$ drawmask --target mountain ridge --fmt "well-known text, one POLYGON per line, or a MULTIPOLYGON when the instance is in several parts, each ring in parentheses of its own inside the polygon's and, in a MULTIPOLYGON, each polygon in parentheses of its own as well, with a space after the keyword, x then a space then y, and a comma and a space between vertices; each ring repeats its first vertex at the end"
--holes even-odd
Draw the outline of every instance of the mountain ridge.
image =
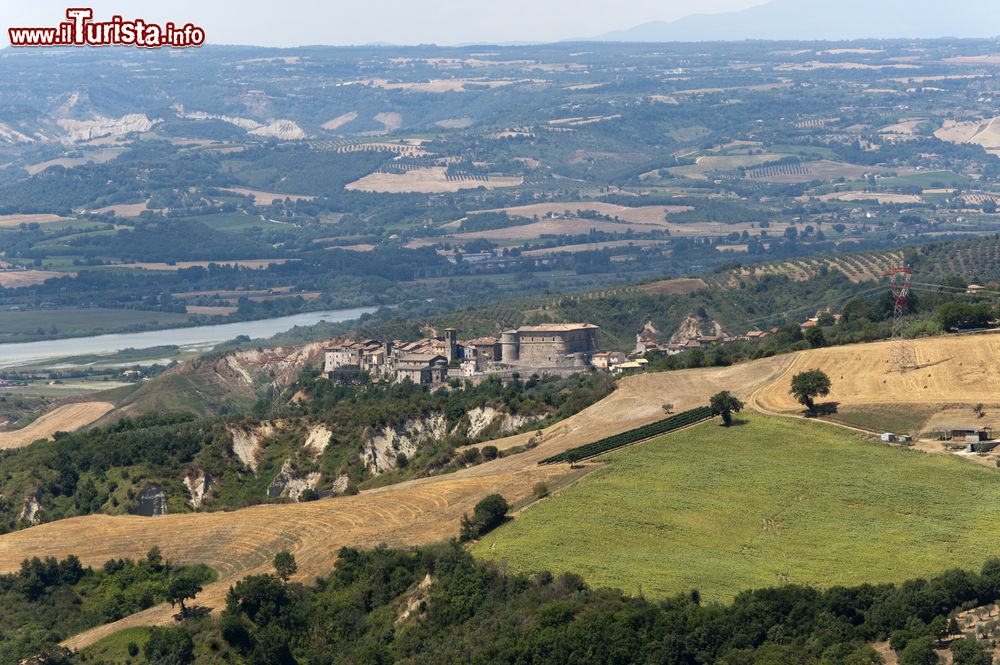
POLYGON ((988 38, 1000 35, 1000 4, 989 0, 957 0, 944 7, 934 0, 883 0, 873 3, 862 0, 843 0, 835 4, 825 0, 773 0, 743 10, 714 14, 694 14, 671 22, 657 21, 643 23, 628 29, 610 32, 596 37, 597 41, 653 42, 683 41, 691 42, 760 40, 837 41, 868 39, 939 38, 988 38))

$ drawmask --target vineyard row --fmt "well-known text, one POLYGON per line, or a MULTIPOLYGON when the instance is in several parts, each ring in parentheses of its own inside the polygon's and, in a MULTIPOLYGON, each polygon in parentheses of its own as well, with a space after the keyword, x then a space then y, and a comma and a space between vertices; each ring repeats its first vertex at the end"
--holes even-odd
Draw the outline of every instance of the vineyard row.
POLYGON ((551 464, 567 462, 573 463, 651 438, 709 419, 713 416, 712 411, 709 407, 699 407, 672 416, 668 418, 578 447, 570 449, 559 454, 542 460, 539 464, 551 464))

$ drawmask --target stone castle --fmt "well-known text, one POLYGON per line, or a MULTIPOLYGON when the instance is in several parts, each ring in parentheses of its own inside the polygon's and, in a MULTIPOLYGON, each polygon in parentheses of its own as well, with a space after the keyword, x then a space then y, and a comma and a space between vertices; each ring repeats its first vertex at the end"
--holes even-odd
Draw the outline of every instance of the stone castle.
POLYGON ((346 341, 325 350, 325 370, 332 378, 347 377, 364 372, 377 379, 408 380, 422 384, 439 384, 452 377, 475 378, 490 374, 509 375, 521 373, 564 375, 591 370, 593 357, 597 352, 597 326, 583 323, 528 326, 504 332, 499 339, 490 337, 459 341, 456 329, 446 329, 444 337, 426 338, 408 343, 380 340, 346 341))

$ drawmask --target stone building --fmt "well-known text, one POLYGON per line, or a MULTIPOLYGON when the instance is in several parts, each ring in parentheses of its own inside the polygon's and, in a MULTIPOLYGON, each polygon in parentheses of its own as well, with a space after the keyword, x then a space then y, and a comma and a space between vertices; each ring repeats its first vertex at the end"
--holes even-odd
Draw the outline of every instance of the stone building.
POLYGON ((446 357, 441 355, 429 356, 422 354, 402 354, 396 360, 393 373, 397 381, 404 381, 408 379, 418 384, 435 384, 444 383, 448 377, 448 361, 446 357))
POLYGON ((448 328, 443 337, 426 338, 411 342, 367 340, 362 342, 347 341, 326 349, 324 368, 330 378, 351 379, 365 373, 375 379, 402 381, 408 379, 421 384, 439 384, 448 381, 450 370, 454 375, 473 379, 495 373, 504 376, 518 372, 568 374, 590 369, 593 355, 597 350, 597 327, 590 324, 549 324, 525 327, 503 333, 501 339, 486 337, 459 343, 456 330, 448 328))
POLYGON ((591 324, 580 323, 527 326, 505 332, 501 335, 501 361, 505 366, 535 370, 581 370, 589 368, 592 355, 598 351, 597 340, 598 327, 591 324))

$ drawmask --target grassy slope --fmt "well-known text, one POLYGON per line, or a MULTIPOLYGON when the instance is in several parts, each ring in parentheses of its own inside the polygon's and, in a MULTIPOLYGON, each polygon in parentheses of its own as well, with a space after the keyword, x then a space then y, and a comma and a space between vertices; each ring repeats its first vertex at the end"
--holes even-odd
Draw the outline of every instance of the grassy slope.
POLYGON ((1000 533, 1000 474, 953 458, 926 455, 862 440, 855 434, 819 423, 752 415, 744 425, 728 430, 711 423, 608 456, 610 465, 556 496, 537 505, 475 546, 477 555, 507 561, 517 570, 576 571, 594 585, 607 585, 658 597, 699 587, 706 599, 725 600, 744 589, 790 582, 825 586, 903 580, 960 565, 976 565, 998 552, 997 537, 1000 533))

